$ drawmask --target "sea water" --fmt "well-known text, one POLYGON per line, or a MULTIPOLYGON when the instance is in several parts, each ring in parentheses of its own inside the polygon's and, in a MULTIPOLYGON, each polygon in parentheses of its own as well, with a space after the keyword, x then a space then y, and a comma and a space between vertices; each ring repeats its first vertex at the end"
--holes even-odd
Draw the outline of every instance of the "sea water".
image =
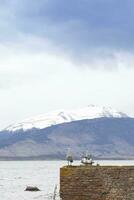
MULTIPOLYGON (((59 168, 67 164, 66 161, 1 161, 0 164, 0 200, 52 200, 54 192, 55 190, 57 195, 56 199, 59 200, 58 194, 59 192, 59 168), (27 186, 36 186, 42 191, 36 192, 29 192, 25 191, 25 190, 27 186), (57 188, 56 190, 54 189, 57 188)), ((121 161, 115 160, 117 161, 110 160, 112 161, 95 161, 95 164, 106 165, 134 165, 134 161, 121 161)), ((79 161, 75 161, 74 164, 79 165, 80 163, 79 161)))

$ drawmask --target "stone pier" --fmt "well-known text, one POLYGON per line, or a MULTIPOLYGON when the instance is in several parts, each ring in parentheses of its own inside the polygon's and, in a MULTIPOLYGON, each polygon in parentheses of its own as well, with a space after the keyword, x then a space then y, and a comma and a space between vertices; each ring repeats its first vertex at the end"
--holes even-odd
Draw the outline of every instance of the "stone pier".
POLYGON ((81 166, 65 166, 67 167, 62 167, 60 170, 60 195, 62 200, 134 200, 134 166, 81 166))

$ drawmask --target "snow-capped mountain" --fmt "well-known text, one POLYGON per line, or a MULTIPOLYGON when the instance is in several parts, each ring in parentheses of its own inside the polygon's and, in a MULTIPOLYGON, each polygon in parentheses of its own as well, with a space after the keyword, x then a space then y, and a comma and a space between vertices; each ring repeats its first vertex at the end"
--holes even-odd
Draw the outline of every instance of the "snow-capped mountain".
POLYGON ((123 113, 117 111, 109 107, 102 107, 90 105, 90 106, 75 110, 67 111, 62 110, 53 112, 33 118, 22 121, 22 122, 11 125, 4 130, 0 132, 0 159, 4 160, 29 159, 65 159, 68 147, 72 149, 74 158, 79 159, 84 151, 89 150, 95 157, 104 159, 111 158, 111 159, 118 158, 123 159, 134 158, 134 118, 130 117, 123 113))
POLYGON ((79 109, 75 110, 67 111, 62 110, 49 113, 42 115, 29 119, 27 119, 21 122, 13 124, 9 126, 4 130, 14 132, 18 130, 22 129, 25 131, 29 129, 35 128, 39 129, 43 129, 51 126, 54 125, 70 122, 75 121, 87 119, 92 119, 105 117, 110 118, 122 118, 127 117, 129 116, 125 114, 117 111, 113 109, 110 107, 103 107, 92 105, 79 109))

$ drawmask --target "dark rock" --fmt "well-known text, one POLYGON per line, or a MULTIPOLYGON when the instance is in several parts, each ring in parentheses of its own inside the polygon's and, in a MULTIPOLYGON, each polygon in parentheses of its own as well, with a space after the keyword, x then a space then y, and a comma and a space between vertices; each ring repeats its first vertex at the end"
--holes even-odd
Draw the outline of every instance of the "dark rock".
POLYGON ((25 191, 36 192, 41 190, 37 187, 31 186, 27 186, 25 190, 25 191))

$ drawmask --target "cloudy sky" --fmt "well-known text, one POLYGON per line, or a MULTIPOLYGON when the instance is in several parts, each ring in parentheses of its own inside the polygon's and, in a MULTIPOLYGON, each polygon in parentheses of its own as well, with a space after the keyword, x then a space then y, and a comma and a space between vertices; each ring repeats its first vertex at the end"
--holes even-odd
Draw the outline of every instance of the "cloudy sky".
POLYGON ((14 122, 30 117, 50 111, 60 109, 69 109, 82 107, 91 104, 110 106, 134 116, 134 28, 133 24, 134 14, 133 10, 134 4, 134 0, 66 0, 0 0, 0 129, 14 122))

